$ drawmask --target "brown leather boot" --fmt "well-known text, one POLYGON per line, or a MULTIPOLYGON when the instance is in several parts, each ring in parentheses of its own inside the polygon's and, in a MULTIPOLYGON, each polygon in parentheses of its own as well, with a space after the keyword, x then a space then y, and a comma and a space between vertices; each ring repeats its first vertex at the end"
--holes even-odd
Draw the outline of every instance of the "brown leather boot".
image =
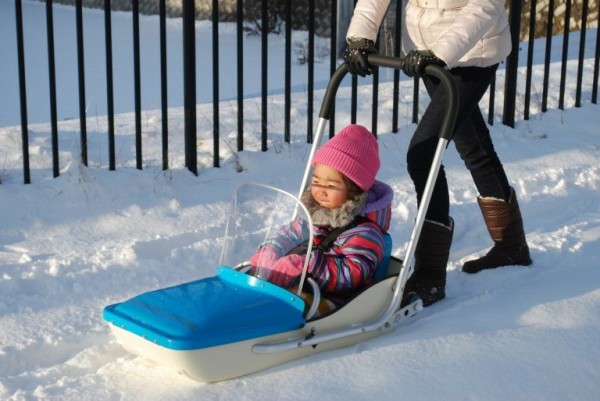
POLYGON ((407 304, 415 294, 422 300, 424 306, 428 306, 436 302, 445 298, 446 270, 453 233, 454 223, 450 217, 450 227, 446 226, 440 223, 429 220, 425 220, 415 252, 415 263, 413 273, 407 282, 404 294, 404 300, 403 304, 407 304))
POLYGON ((464 263, 462 271, 468 273, 476 273, 482 270, 494 268, 509 265, 520 265, 527 266, 532 263, 524 231, 522 219, 515 193, 512 187, 509 202, 493 198, 478 197, 478 202, 482 212, 485 222, 491 237, 495 244, 487 254, 481 258, 464 263))

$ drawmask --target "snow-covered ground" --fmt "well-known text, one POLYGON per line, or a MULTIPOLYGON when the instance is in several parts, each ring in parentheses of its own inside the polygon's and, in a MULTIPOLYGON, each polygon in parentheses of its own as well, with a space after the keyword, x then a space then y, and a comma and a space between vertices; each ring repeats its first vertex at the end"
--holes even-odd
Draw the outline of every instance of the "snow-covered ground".
MULTIPOLYGON (((174 95, 170 118, 171 170, 161 171, 159 102, 144 90, 144 170, 135 170, 134 115, 122 111, 117 117, 117 171, 107 171, 106 117, 89 107, 90 168, 79 165, 78 122, 67 118, 78 116, 76 90, 69 82, 76 76, 74 56, 66 46, 58 49, 61 120, 59 124, 60 178, 52 179, 47 89, 28 81, 28 98, 32 119, 30 138, 32 185, 23 185, 15 62, 13 2, 0 0, 1 109, 13 108, 0 122, 0 400, 366 400, 597 400, 600 389, 600 145, 598 106, 590 104, 591 86, 584 87, 582 108, 574 108, 576 61, 570 61, 565 110, 557 110, 560 64, 553 64, 548 113, 540 113, 542 64, 535 65, 531 120, 518 120, 515 129, 502 125, 498 114, 491 128, 496 147, 519 197, 534 264, 530 267, 509 267, 468 276, 459 271, 463 261, 485 251, 491 244, 476 203, 476 189, 452 145, 445 158, 456 230, 448 268, 447 299, 429 308, 392 333, 352 347, 289 363, 263 372, 216 384, 197 383, 171 370, 130 355, 116 343, 102 317, 102 307, 149 290, 212 275, 217 265, 228 205, 238 183, 258 180, 296 193, 307 158, 305 102, 302 90, 294 95, 292 144, 282 141, 283 96, 270 96, 269 152, 259 152, 260 99, 248 97, 245 108, 246 151, 234 152, 236 122, 234 102, 223 101, 222 127, 221 168, 212 168, 212 104, 198 104, 200 173, 196 177, 183 168, 182 112, 174 95)), ((411 88, 404 86, 401 131, 392 135, 386 111, 381 110, 379 133, 382 167, 379 177, 395 189, 393 236, 394 254, 402 258, 416 209, 414 190, 406 172, 405 151, 414 126, 410 121, 411 88)), ((23 2, 29 48, 45 46, 44 4, 23 2)), ((72 8, 56 6, 57 41, 73 40, 74 14, 72 8)), ((130 45, 127 14, 116 13, 112 26, 121 33, 114 45, 116 54, 125 54, 130 45)), ((44 55, 27 52, 28 74, 42 81, 48 75, 44 55)), ((370 84, 360 88, 359 122, 370 125, 370 84)), ((348 123, 349 90, 339 89, 336 125, 348 123)), ((588 32, 584 78, 591 79, 596 31, 588 32)), ((85 11, 85 22, 102 33, 102 13, 96 11, 85 11)), ((104 83, 90 87, 89 103, 101 108, 104 83)), ((235 44, 235 30, 224 24, 221 43, 224 51, 235 44)), ((206 49, 210 26, 198 23, 199 49, 206 49)), ((147 35, 156 35, 157 19, 143 16, 142 23, 147 35)), ((390 102, 391 86, 384 84, 379 95, 385 108, 390 102)), ((295 85, 303 86, 305 67, 295 66, 295 85)), ((119 83, 117 100, 132 96, 132 89, 119 83)), ((258 52, 259 41, 249 38, 246 53, 258 52)), ((102 68, 87 74, 88 79, 102 82, 102 68)), ((497 85, 496 104, 501 105, 503 84, 497 85)), ((325 82, 328 68, 324 63, 318 79, 325 82)), ((282 66, 281 57, 271 56, 271 66, 282 66)), ((177 30, 181 20, 169 20, 169 29, 177 30)), ((577 50, 578 35, 572 35, 571 49, 577 50)), ((171 82, 175 82, 180 70, 173 66, 171 82)), ((562 47, 559 37, 554 39, 556 50, 562 47)), ((179 52, 180 41, 169 46, 179 52)))

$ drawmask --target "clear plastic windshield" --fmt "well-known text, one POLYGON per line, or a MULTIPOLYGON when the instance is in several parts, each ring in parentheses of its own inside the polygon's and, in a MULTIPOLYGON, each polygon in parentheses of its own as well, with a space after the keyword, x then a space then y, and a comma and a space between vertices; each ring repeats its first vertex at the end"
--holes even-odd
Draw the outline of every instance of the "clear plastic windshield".
POLYGON ((277 284, 299 294, 304 282, 308 261, 306 257, 312 247, 312 223, 309 213, 297 197, 277 188, 257 183, 245 183, 239 186, 233 197, 225 234, 223 251, 221 257, 221 264, 228 267, 235 268, 257 277, 277 284))

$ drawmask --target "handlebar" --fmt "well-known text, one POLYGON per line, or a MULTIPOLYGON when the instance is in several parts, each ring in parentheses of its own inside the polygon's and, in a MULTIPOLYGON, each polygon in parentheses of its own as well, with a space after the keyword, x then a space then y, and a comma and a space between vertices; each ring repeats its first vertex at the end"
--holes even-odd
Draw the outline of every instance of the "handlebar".
MULTIPOLYGON (((440 134, 440 138, 450 140, 453 131, 458 108, 458 91, 455 83, 452 79, 450 73, 445 69, 436 65, 427 65, 425 69, 425 73, 440 79, 442 85, 448 94, 449 103, 443 118, 440 134)), ((337 68, 330 79, 323 101, 320 111, 319 117, 329 120, 337 91, 343 79, 349 71, 347 65, 344 63, 337 68)), ((400 58, 376 54, 372 54, 367 56, 368 63, 372 66, 396 69, 402 69, 404 59, 400 58)))

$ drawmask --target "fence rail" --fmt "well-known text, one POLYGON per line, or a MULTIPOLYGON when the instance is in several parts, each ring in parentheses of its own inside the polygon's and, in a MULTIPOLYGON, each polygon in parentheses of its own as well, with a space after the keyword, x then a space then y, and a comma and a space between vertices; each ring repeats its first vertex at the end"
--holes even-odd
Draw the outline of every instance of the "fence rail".
MULTIPOLYGON (((531 83, 534 35, 536 28, 536 0, 531 0, 529 9, 523 10, 521 1, 511 1, 509 7, 511 30, 513 37, 513 50, 506 60, 504 90, 503 124, 514 127, 517 108, 517 74, 522 17, 528 18, 529 32, 523 117, 528 120, 532 87, 531 83)), ((195 1, 182 0, 183 48, 185 167, 197 174, 195 1)), ((571 15, 572 0, 566 0, 565 7, 559 102, 558 108, 564 109, 565 87, 570 26, 572 20, 581 21, 575 101, 575 106, 580 107, 582 98, 584 49, 588 26, 589 0, 581 0, 580 15, 571 15)), ((24 183, 30 183, 29 145, 23 29, 22 0, 15 0, 15 18, 17 34, 18 63, 24 183)), ((111 0, 104 0, 104 22, 109 160, 109 169, 113 171, 116 167, 115 139, 111 0)), ((83 31, 82 0, 75 0, 77 57, 81 163, 88 166, 86 111, 85 65, 83 31)), ((46 13, 53 170, 54 177, 59 176, 59 164, 57 114, 56 78, 54 52, 53 0, 46 0, 46 13)), ((135 137, 136 167, 142 170, 142 127, 139 1, 132 0, 132 15, 135 112, 135 137)), ((159 0, 161 113, 162 119, 162 169, 169 169, 168 148, 168 123, 166 13, 165 0, 159 0)), ((213 167, 219 167, 220 96, 219 89, 219 29, 218 0, 212 0, 212 37, 213 91, 213 167)), ((237 39, 237 151, 244 150, 243 124, 244 120, 244 1, 238 0, 236 19, 237 39)), ((315 12, 315 0, 308 0, 308 46, 306 58, 308 73, 306 111, 307 124, 306 141, 312 143, 314 106, 315 12)), ((291 36, 292 2, 287 0, 284 12, 285 26, 285 44, 284 137, 286 142, 290 141, 290 131, 292 43, 291 36)), ((261 150, 266 151, 269 121, 267 77, 269 73, 268 29, 263 28, 261 34, 261 150)), ((552 46, 554 19, 554 0, 549 0, 546 27, 546 41, 544 75, 541 99, 541 109, 544 113, 547 109, 550 56, 552 46)), ((597 104, 598 78, 600 51, 600 30, 596 30, 593 77, 584 81, 591 86, 591 103, 597 104)), ((394 71, 393 80, 392 131, 398 132, 399 86, 401 76, 400 71, 394 71)), ((400 56, 401 7, 396 7, 390 17, 394 20, 393 44, 392 55, 400 56)), ((377 135, 379 99, 379 72, 373 73, 372 130, 377 135)), ((336 53, 339 38, 336 29, 330 29, 330 74, 335 70, 340 61, 336 53)), ((419 110, 419 81, 414 79, 412 122, 418 122, 419 110)), ((351 121, 356 123, 357 109, 357 79, 352 80, 351 121)), ((261 27, 269 27, 269 0, 262 1, 261 27)), ((330 0, 331 27, 338 25, 338 0, 330 0)), ((490 94, 488 123, 493 124, 494 92, 493 87, 490 94)), ((335 133, 335 120, 332 116, 330 123, 330 137, 335 133)), ((385 39, 382 31, 378 45, 385 39)))

